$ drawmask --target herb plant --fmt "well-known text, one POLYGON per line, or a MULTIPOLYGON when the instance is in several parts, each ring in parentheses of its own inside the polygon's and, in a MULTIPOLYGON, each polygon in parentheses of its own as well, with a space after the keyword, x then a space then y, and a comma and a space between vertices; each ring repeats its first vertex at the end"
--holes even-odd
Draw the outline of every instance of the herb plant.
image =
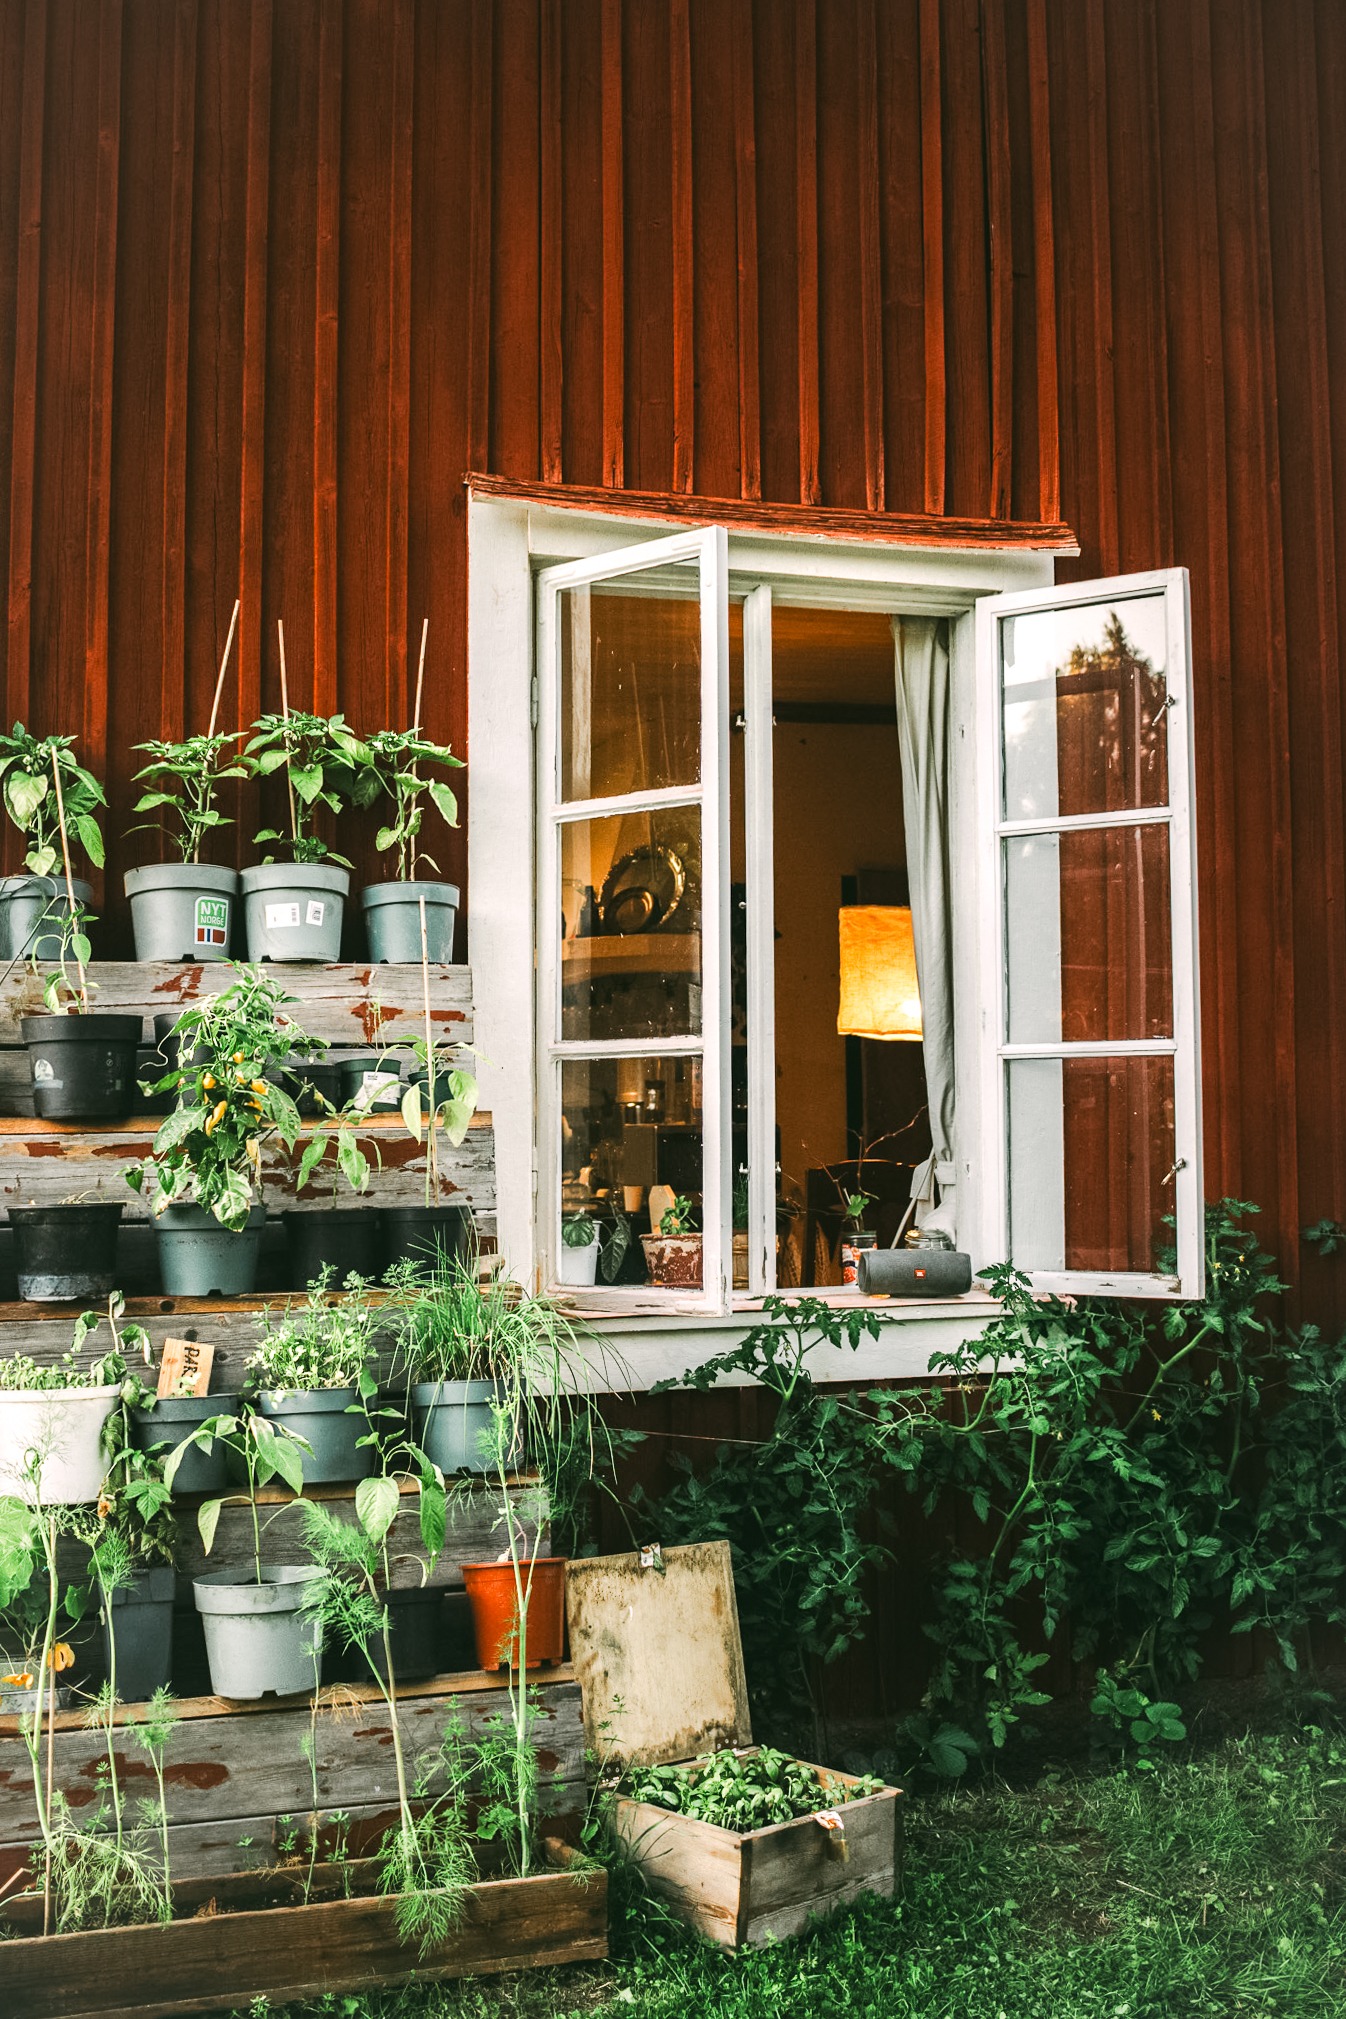
POLYGON ((659 1232, 661 1237, 670 1238, 684 1237, 694 1232, 692 1224, 694 1211, 691 1200, 684 1195, 676 1195, 672 1202, 666 1207, 660 1219, 659 1232))
POLYGON ((242 757, 247 770, 261 780, 284 771, 290 812, 290 833, 267 827, 253 837, 257 843, 283 843, 295 864, 316 863, 331 860, 349 868, 349 859, 331 849, 313 828, 312 822, 320 807, 339 814, 347 805, 369 805, 380 786, 370 762, 368 746, 349 728, 341 714, 326 717, 294 710, 279 714, 263 714, 254 724, 242 757))
POLYGON ((435 745, 416 728, 400 731, 385 729, 374 732, 365 741, 369 765, 378 791, 392 801, 393 811, 388 823, 379 829, 375 844, 380 853, 395 853, 397 881, 414 881, 419 864, 436 871, 439 865, 418 847, 427 797, 448 826, 458 826, 457 798, 446 782, 421 776, 422 766, 437 768, 461 767, 463 762, 446 746, 435 745))
POLYGON ((237 759, 238 731, 209 734, 200 734, 177 741, 152 740, 133 747, 148 754, 150 762, 133 776, 147 787, 133 809, 137 813, 155 812, 158 820, 140 823, 140 827, 157 826, 171 837, 171 843, 184 863, 199 863, 206 834, 231 823, 215 804, 219 788, 223 782, 245 778, 249 773, 237 759))
POLYGON ((575 1213, 566 1216, 562 1222, 561 1234, 564 1245, 576 1249, 589 1247, 600 1239, 599 1223, 590 1215, 585 1213, 575 1213))
POLYGON ((740 1834, 830 1809, 881 1791, 885 1783, 871 1775, 850 1782, 822 1777, 816 1769, 779 1750, 765 1747, 748 1752, 726 1747, 703 1760, 669 1765, 655 1765, 628 1773, 621 1790, 633 1800, 650 1803, 740 1834))
POLYGON ((302 1305, 287 1304, 278 1320, 270 1306, 264 1309, 262 1339, 245 1364, 253 1386, 265 1390, 300 1392, 359 1387, 373 1353, 376 1318, 370 1304, 368 1282, 356 1273, 348 1275, 339 1296, 329 1295, 333 1270, 328 1265, 310 1286, 302 1305))

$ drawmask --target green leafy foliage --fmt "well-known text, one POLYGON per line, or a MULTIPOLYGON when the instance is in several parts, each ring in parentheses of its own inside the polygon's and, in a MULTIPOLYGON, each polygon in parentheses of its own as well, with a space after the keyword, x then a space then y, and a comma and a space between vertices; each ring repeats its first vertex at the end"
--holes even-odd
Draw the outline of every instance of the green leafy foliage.
POLYGON ((283 843, 295 863, 314 863, 331 860, 350 868, 349 859, 331 849, 312 824, 320 808, 337 815, 349 805, 368 806, 377 795, 379 783, 367 744, 350 729, 341 713, 326 717, 292 709, 289 714, 263 714, 254 724, 241 758, 248 772, 260 780, 282 773, 288 783, 291 826, 288 835, 275 828, 261 829, 254 838, 257 843, 283 843))
POLYGON ((832 1808, 880 1791, 885 1783, 868 1774, 850 1781, 821 1777, 818 1770, 777 1749, 764 1747, 750 1751, 725 1748, 700 1761, 654 1766, 629 1773, 621 1790, 633 1799, 663 1807, 725 1829, 745 1833, 832 1808))
POLYGON ((415 729, 399 731, 384 728, 365 738, 369 768, 377 792, 392 801, 392 815, 375 837, 379 853, 393 852, 396 857, 396 876, 402 881, 414 880, 419 862, 433 870, 439 866, 418 847, 427 798, 447 825, 458 826, 457 799, 445 780, 422 777, 422 768, 461 768, 463 762, 446 746, 438 746, 415 729))
POLYGON ((676 1195, 660 1216, 659 1235, 666 1237, 678 1237, 687 1235, 693 1231, 694 1208, 691 1199, 684 1195, 676 1195))
POLYGON ((236 755, 240 732, 230 731, 210 735, 198 734, 179 741, 152 740, 133 747, 148 754, 150 761, 133 776, 147 787, 133 809, 137 813, 154 813, 155 820, 138 823, 140 828, 156 826, 169 835, 183 863, 199 863, 204 840, 212 830, 231 824, 215 805, 219 788, 225 781, 242 779, 249 774, 236 755))
POLYGON ((0 790, 7 813, 26 838, 25 866, 33 875, 52 876, 62 865, 58 803, 53 767, 58 768, 67 835, 73 849, 78 846, 96 868, 104 865, 104 847, 98 818, 106 802, 102 787, 90 772, 75 761, 73 737, 50 736, 39 739, 18 722, 7 735, 0 735, 0 790))
POLYGON ((333 1270, 325 1266, 299 1305, 287 1301, 279 1317, 269 1305, 262 1313, 262 1337, 246 1363, 249 1380, 259 1390, 306 1391, 358 1387, 373 1355, 376 1318, 370 1302, 370 1284, 355 1272, 347 1276, 340 1294, 330 1295, 333 1270))

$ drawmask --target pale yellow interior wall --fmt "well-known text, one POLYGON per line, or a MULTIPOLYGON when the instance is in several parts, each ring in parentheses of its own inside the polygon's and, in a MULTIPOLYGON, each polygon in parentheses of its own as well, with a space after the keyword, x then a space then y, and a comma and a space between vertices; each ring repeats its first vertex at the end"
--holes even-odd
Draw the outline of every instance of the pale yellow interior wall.
POLYGON ((836 1029, 839 984, 837 915, 842 879, 863 866, 896 866, 905 862, 897 730, 894 725, 778 725, 774 736, 775 810, 777 1102, 783 1174, 802 1190, 804 1170, 845 1160, 845 1042, 836 1029))

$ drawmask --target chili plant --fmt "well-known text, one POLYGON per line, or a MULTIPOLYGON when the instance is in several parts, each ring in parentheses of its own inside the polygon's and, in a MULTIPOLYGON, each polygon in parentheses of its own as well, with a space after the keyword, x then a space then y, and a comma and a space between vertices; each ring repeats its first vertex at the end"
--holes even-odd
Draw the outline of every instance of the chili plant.
POLYGON ((75 738, 55 736, 38 738, 17 722, 8 735, 0 735, 0 777, 5 808, 26 839, 25 867, 34 875, 51 876, 62 863, 61 830, 58 789, 68 838, 78 843, 94 867, 104 867, 104 846, 98 817, 106 802, 102 786, 74 757, 75 738))
POLYGON ((299 1498, 303 1491, 302 1457, 312 1451, 306 1440, 283 1424, 256 1413, 221 1413, 198 1424, 167 1458, 164 1477, 170 1490, 184 1455, 194 1447, 209 1453, 217 1441, 236 1458, 245 1474, 247 1491, 203 1500, 197 1514, 198 1528, 206 1555, 212 1551, 221 1511, 228 1504, 243 1504, 249 1508, 252 1536, 252 1557, 255 1583, 262 1584, 261 1538, 263 1528, 288 1510, 289 1503, 281 1503, 263 1521, 258 1512, 258 1495, 262 1488, 277 1478, 299 1498))
POLYGON ((375 845, 379 852, 395 854, 397 880, 415 881, 418 863, 436 871, 439 865, 418 847, 427 798, 448 826, 458 826, 458 799, 445 781, 422 777, 421 766, 462 768, 463 761, 446 746, 436 745, 415 728, 401 731, 386 729, 374 732, 365 741, 378 791, 393 802, 392 818, 377 833, 375 845))
POLYGON ((295 863, 315 863, 330 860, 350 868, 349 859, 332 850, 311 824, 320 807, 339 814, 347 805, 368 806, 379 791, 379 779, 371 764, 368 746, 349 728, 342 715, 323 716, 293 710, 279 714, 264 714, 253 723, 251 737, 243 752, 243 763, 250 774, 262 779, 284 772, 287 784, 291 831, 267 827, 253 837, 257 843, 285 843, 295 863))
POLYGON ((157 814, 157 820, 139 823, 139 828, 156 826, 166 835, 184 863, 199 864, 205 836, 216 828, 232 824, 216 805, 219 788, 225 781, 243 779, 249 772, 237 759, 238 731, 209 734, 200 734, 177 741, 153 740, 133 746, 149 755, 150 762, 133 776, 147 787, 132 811, 157 814))

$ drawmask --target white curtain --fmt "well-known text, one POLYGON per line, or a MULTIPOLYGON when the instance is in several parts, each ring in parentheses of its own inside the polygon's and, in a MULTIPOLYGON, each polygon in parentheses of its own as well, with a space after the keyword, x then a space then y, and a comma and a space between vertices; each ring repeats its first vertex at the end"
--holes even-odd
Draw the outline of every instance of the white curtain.
POLYGON ((949 660, 947 623, 939 618, 895 618, 896 702, 903 794, 905 836, 915 950, 922 1009, 923 1045, 933 1155, 914 1175, 912 1190, 918 1223, 955 1237, 955 1086, 948 802, 949 754, 949 660))

